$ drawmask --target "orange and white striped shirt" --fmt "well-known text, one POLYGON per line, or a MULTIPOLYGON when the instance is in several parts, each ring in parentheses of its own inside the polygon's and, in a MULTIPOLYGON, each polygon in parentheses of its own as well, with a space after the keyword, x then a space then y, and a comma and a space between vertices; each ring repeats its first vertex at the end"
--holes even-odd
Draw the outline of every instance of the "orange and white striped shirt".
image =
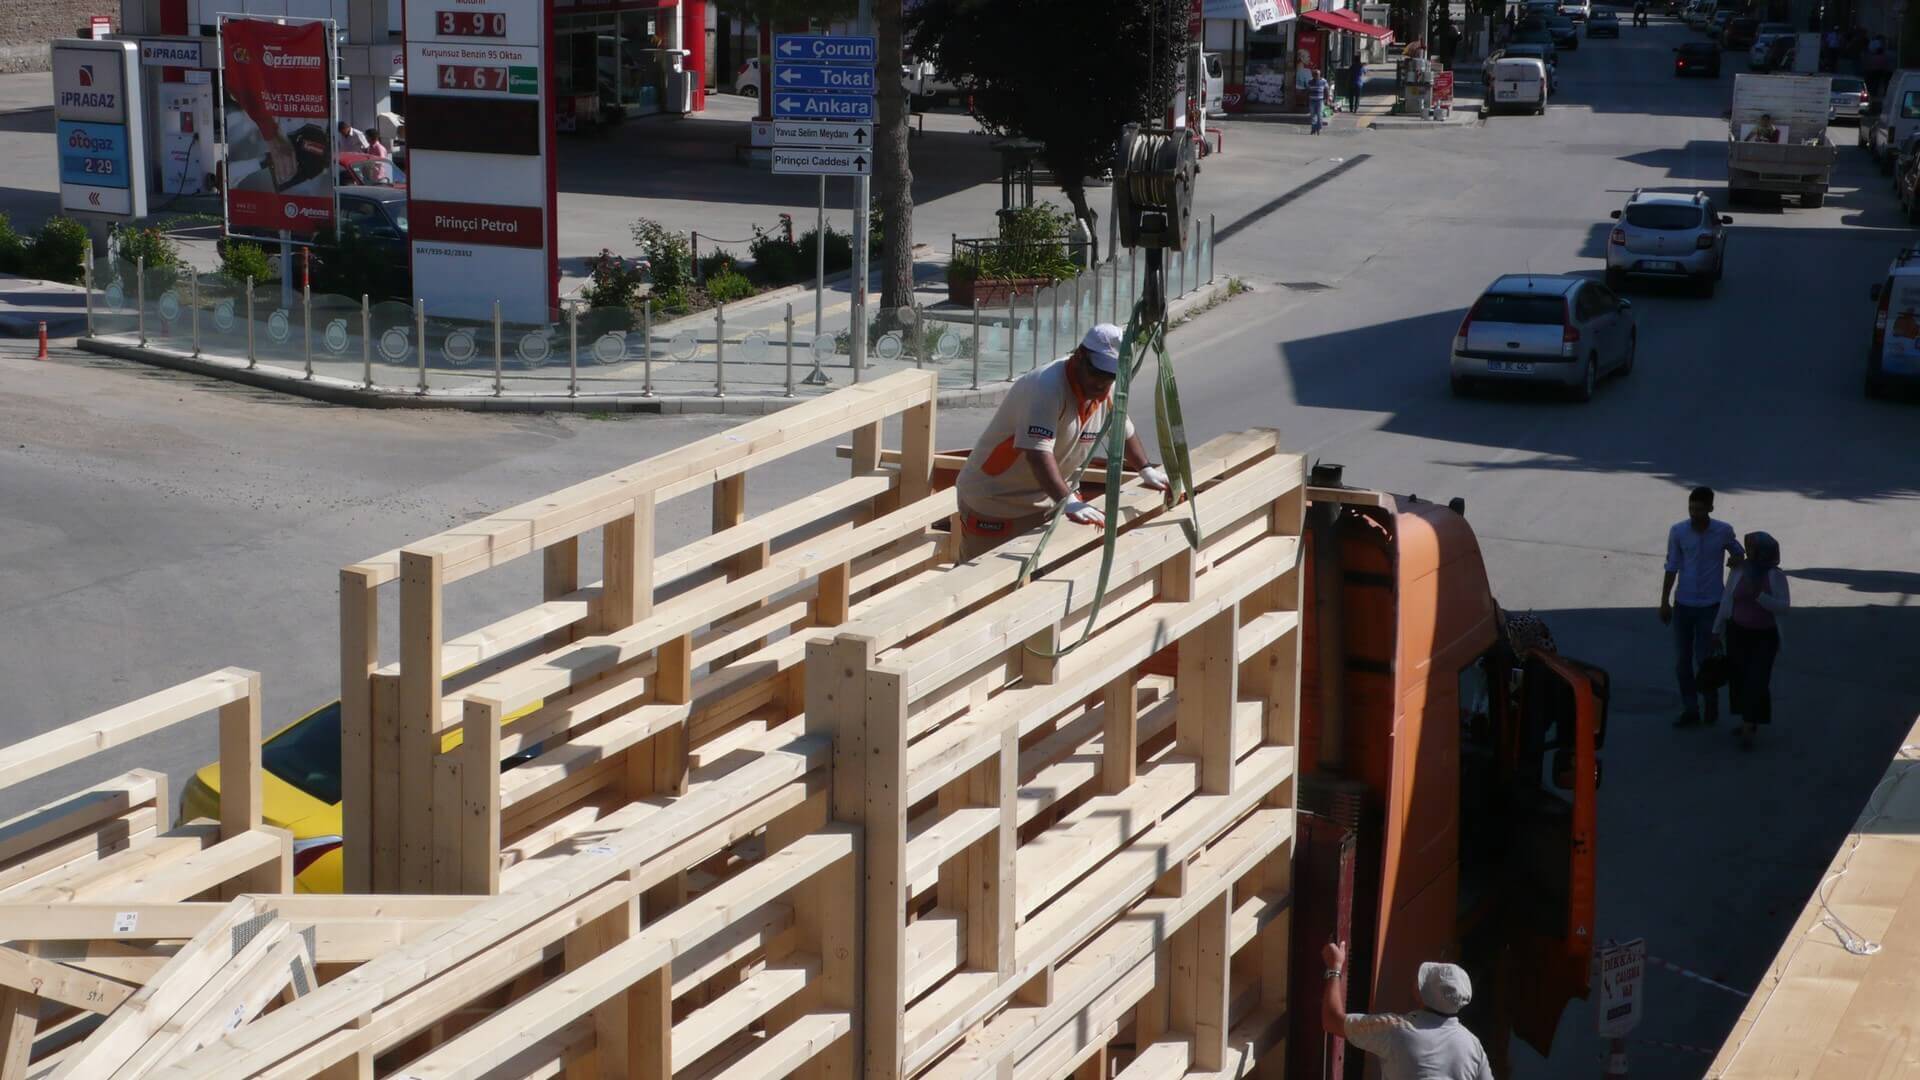
MULTIPOLYGON (((1020 377, 1009 390, 968 459, 956 483, 961 505, 976 514, 1011 519, 1035 515, 1051 508, 1052 501, 1023 453, 1028 450, 1052 450, 1063 478, 1071 481, 1073 470, 1095 453, 1095 442, 1107 418, 1112 403, 1110 395, 1091 400, 1082 397, 1068 376, 1068 359, 1061 359, 1020 377)), ((1125 433, 1132 437, 1135 428, 1128 418, 1125 433)))

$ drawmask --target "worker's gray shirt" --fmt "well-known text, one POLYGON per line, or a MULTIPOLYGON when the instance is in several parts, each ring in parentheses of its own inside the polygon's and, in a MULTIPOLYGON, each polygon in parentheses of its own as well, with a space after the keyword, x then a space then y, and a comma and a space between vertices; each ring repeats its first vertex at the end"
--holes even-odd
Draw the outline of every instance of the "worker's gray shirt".
POLYGON ((1382 1059, 1382 1080, 1493 1080, 1493 1074, 1481 1043, 1458 1019, 1421 1008, 1410 1013, 1351 1014, 1346 1017, 1346 1038, 1351 1044, 1382 1059))

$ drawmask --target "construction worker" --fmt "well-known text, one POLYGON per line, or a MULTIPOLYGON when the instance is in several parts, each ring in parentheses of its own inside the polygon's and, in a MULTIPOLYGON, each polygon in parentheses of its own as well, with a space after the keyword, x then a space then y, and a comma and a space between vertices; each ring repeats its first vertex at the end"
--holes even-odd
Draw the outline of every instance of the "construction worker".
MULTIPOLYGON (((956 483, 962 530, 962 559, 971 559, 1044 522, 1057 505, 1072 523, 1103 527, 1104 512, 1069 489, 1066 479, 1095 451, 1095 441, 1106 423, 1119 366, 1121 328, 1105 323, 1093 326, 1070 356, 1024 375, 1012 385, 968 459, 956 483)), ((1126 423, 1125 465, 1136 470, 1147 488, 1165 491, 1168 485, 1167 472, 1149 461, 1130 419, 1126 423)))
POLYGON ((1382 1059, 1381 1080, 1494 1080, 1491 1066, 1481 1042, 1459 1021, 1457 1014, 1472 1000, 1471 983, 1464 969, 1449 963, 1422 963, 1418 971, 1418 993, 1424 1007, 1409 1013, 1347 1014, 1344 977, 1345 949, 1331 941, 1322 948, 1326 967, 1322 1011, 1323 1028, 1330 1034, 1345 1038, 1353 1046, 1382 1059))

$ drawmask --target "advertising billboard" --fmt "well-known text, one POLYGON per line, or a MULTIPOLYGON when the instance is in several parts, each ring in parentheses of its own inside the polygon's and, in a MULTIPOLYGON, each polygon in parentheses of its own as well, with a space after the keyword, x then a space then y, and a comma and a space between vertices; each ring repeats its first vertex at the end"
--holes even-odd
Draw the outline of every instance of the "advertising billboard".
POLYGON ((136 46, 128 42, 70 39, 53 42, 52 52, 60 209, 65 212, 125 218, 144 217, 147 208, 143 118, 136 46))
POLYGON ((461 319, 489 319, 496 299, 506 320, 517 323, 546 323, 557 307, 557 252, 555 244, 554 108, 549 96, 551 14, 543 0, 407 0, 405 14, 408 71, 409 219, 414 291, 437 316, 461 319))
POLYGON ((223 123, 226 152, 226 221, 228 234, 271 238, 287 232, 295 242, 310 242, 314 233, 333 222, 335 214, 333 25, 330 21, 284 22, 265 19, 233 17, 220 22, 220 56, 224 90, 223 123))

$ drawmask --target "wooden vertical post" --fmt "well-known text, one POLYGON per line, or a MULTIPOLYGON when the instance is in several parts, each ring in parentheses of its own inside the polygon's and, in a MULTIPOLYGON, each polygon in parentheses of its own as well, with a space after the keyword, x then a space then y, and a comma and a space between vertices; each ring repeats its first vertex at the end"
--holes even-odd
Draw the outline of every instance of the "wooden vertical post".
POLYGON ((1011 728, 1003 734, 998 754, 974 767, 941 791, 940 810, 944 813, 961 807, 992 808, 999 816, 998 827, 956 855, 940 868, 939 907, 962 915, 963 937, 960 959, 961 968, 1013 974, 1016 913, 1015 863, 1018 822, 1018 731, 1011 728))
POLYGON ((460 834, 458 891, 465 894, 492 895, 499 893, 501 829, 500 743, 504 709, 499 701, 476 698, 465 701, 460 755, 461 763, 460 834))
MULTIPOLYGON (((689 633, 664 644, 657 650, 657 667, 653 687, 655 702, 684 705, 692 700, 693 637, 689 633)), ((675 725, 653 737, 654 753, 653 791, 660 794, 684 794, 687 782, 688 746, 685 725, 675 725)))
MULTIPOLYGON (((883 421, 856 428, 852 434, 851 474, 856 476, 874 473, 880 469, 883 433, 883 421)), ((897 486, 874 498, 868 508, 856 516, 856 523, 863 523, 888 512, 898 506, 898 490, 897 486)))
POLYGON ((631 513, 608 523, 603 530, 603 570, 602 591, 593 625, 596 633, 605 633, 624 628, 652 613, 653 601, 652 565, 654 522, 654 494, 647 491, 636 498, 631 513))
POLYGON ((1224 1067, 1229 1023, 1231 961, 1230 924, 1232 908, 1232 888, 1228 886, 1199 912, 1190 925, 1193 930, 1194 989, 1192 1026, 1195 1070, 1218 1070, 1224 1067))
POLYGON ((400 878, 401 792, 400 680, 397 674, 375 675, 371 681, 371 718, 373 733, 373 775, 370 786, 373 796, 369 832, 373 839, 371 869, 375 892, 391 893, 403 891, 400 878))
MULTIPOLYGON (((542 551, 543 570, 542 593, 544 601, 559 600, 580 589, 579 537, 575 536, 554 542, 542 551)), ((577 638, 578 625, 548 634, 546 641, 548 648, 560 648, 577 638)))
MULTIPOLYGON (((0 991, 0 1077, 4 1080, 23 1080, 27 1077, 37 1023, 38 998, 23 991, 8 988, 0 991)), ((29 947, 29 954, 37 950, 29 947)))
POLYGON ((818 580, 817 592, 813 604, 812 621, 815 626, 837 626, 850 619, 851 593, 851 563, 841 563, 821 571, 818 580))
MULTIPOLYGON (((1295 905, 1287 904, 1269 924, 1261 930, 1256 945, 1260 976, 1261 1016, 1269 1023, 1281 1022, 1287 1015, 1289 1002, 1289 952, 1291 915, 1295 905)), ((1286 897, 1292 892, 1294 842, 1290 838, 1263 861, 1261 872, 1262 893, 1272 898, 1286 897)))
POLYGON ((375 753, 372 714, 372 677, 378 663, 378 594, 367 573, 351 566, 339 572, 342 853, 344 884, 349 895, 374 891, 373 863, 375 802, 373 784, 375 753))
MULTIPOLYGON (((715 534, 743 523, 747 520, 746 505, 746 474, 740 473, 718 479, 712 486, 712 530, 715 534)), ((771 559, 771 543, 763 541, 725 560, 724 567, 727 579, 734 580, 765 568, 771 559)), ((758 639, 714 659, 717 667, 764 646, 766 639, 758 639)), ((751 610, 764 607, 766 602, 762 599, 747 606, 741 610, 751 610)))
POLYGON ((1209 620, 1181 641, 1176 682, 1175 727, 1179 752, 1197 757, 1201 763, 1200 792, 1210 794, 1231 794, 1235 759, 1233 714, 1238 692, 1238 664, 1235 658, 1239 613, 1238 603, 1209 620))
MULTIPOLYGON (((664 1080, 670 1079, 671 1021, 662 1032, 656 1018, 661 1006, 671 1013, 671 965, 667 965, 639 977, 631 987, 596 1008, 591 1012, 596 1053, 572 1060, 565 1070, 566 1080, 664 1080), (650 1006, 656 1015, 652 1023, 645 1014, 650 1006), (665 1003, 659 1000, 664 988, 665 1003)), ((565 968, 571 972, 640 932, 639 902, 637 896, 565 937, 563 948, 565 968)))
POLYGON ((1138 741, 1138 700, 1133 674, 1130 670, 1108 684, 1104 691, 1104 727, 1101 768, 1101 790, 1107 794, 1117 794, 1134 783, 1137 775, 1138 741))
POLYGON ((260 674, 231 668, 226 673, 246 678, 246 696, 221 706, 218 711, 221 796, 220 803, 220 835, 222 840, 232 839, 261 826, 263 809, 261 770, 261 745, 260 674))
POLYGON ((900 504, 910 504, 931 494, 933 459, 935 452, 936 402, 932 400, 910 408, 902 415, 902 460, 899 487, 900 504))
POLYGON ((439 719, 442 689, 442 598, 443 560, 441 554, 401 551, 401 567, 399 752, 400 756, 400 869, 399 892, 429 892, 432 886, 433 817, 434 761, 439 751, 439 719))

